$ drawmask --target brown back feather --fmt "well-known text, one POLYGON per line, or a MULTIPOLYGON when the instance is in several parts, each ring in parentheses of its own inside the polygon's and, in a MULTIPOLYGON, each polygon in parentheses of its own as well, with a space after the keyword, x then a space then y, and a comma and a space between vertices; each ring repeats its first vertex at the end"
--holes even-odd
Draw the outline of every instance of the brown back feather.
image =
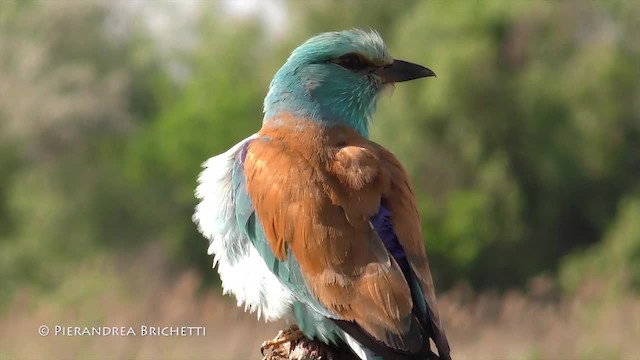
POLYGON ((424 248, 415 199, 402 167, 392 154, 380 146, 362 137, 350 128, 337 126, 325 128, 304 120, 285 116, 278 119, 277 123, 267 122, 248 150, 244 168, 247 181, 247 189, 271 247, 278 259, 285 260, 288 248, 296 256, 308 287, 320 302, 342 320, 354 321, 373 337, 396 349, 415 352, 424 346, 425 339, 409 335, 410 318, 413 305, 409 288, 398 265, 389 255, 369 221, 383 200, 393 214, 393 225, 414 269, 418 274, 438 330, 442 331, 436 306, 434 293, 424 248))

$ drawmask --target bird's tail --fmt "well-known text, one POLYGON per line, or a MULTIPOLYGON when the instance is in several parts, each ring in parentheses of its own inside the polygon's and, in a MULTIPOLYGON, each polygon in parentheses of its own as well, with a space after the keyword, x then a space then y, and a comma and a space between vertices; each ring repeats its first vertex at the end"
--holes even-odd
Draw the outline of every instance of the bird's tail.
POLYGON ((347 333, 343 331, 343 337, 345 342, 351 349, 354 353, 356 355, 362 360, 385 360, 382 356, 377 355, 370 350, 365 347, 347 333))

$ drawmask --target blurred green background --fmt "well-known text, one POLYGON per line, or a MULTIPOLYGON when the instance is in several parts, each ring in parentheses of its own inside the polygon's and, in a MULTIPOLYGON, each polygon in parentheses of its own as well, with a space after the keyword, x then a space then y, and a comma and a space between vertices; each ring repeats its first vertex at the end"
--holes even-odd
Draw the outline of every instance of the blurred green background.
MULTIPOLYGON (((97 308, 107 292, 125 301, 124 307, 158 296, 165 284, 176 284, 185 272, 194 278, 195 300, 220 290, 203 240, 190 218, 197 200, 192 196, 201 163, 259 129, 262 120, 261 105, 271 77, 296 45, 318 32, 358 27, 378 29, 394 56, 433 68, 438 78, 398 85, 393 97, 383 99, 373 125, 372 138, 395 152, 410 172, 419 200, 427 246, 438 291, 463 288, 466 294, 508 294, 514 290, 530 298, 537 282, 556 304, 581 297, 585 288, 597 288, 598 297, 633 302, 629 310, 638 315, 637 296, 640 286, 640 1, 563 1, 310 1, 4 1, 0 2, 0 318, 22 324, 20 315, 36 321, 37 310, 45 306, 50 320, 60 322, 72 307, 76 322, 105 322, 97 308)), ((605 344, 567 355, 581 357, 623 358, 632 354, 605 344)), ((92 346, 81 352, 82 343, 67 343, 69 357, 95 355, 92 346)), ((1 358, 38 356, 13 348, 0 353, 1 358)), ((139 345, 132 345, 118 356, 144 358, 139 345)), ((521 353, 527 358, 546 358, 551 355, 534 347, 521 353)), ((6 325, 0 335, 15 332, 6 325)), ((214 358, 235 358, 229 352, 214 358)))

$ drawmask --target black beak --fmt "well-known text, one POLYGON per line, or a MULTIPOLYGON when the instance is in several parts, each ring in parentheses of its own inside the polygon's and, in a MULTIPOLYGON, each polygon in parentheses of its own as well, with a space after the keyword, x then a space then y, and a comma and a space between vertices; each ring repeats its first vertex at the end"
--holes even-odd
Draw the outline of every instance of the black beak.
POLYGON ((436 76, 433 71, 420 65, 400 60, 394 60, 392 64, 388 65, 377 70, 374 73, 378 75, 383 83, 389 83, 402 82, 425 77, 436 76))

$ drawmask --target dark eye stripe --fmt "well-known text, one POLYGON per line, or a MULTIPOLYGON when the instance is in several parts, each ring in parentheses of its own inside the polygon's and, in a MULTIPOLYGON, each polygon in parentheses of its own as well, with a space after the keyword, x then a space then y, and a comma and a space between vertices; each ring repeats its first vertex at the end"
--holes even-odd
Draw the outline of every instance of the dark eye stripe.
POLYGON ((353 71, 359 71, 374 67, 376 67, 364 58, 361 54, 355 53, 348 53, 337 58, 331 61, 332 62, 346 69, 353 71))

